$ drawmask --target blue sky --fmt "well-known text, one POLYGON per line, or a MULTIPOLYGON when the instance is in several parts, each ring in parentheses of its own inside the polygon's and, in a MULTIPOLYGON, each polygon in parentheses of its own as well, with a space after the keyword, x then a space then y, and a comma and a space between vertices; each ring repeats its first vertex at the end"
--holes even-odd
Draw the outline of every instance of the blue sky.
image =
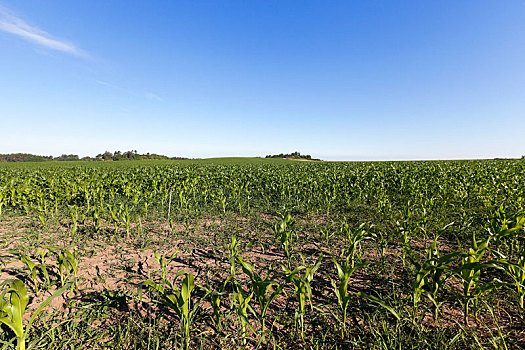
POLYGON ((0 153, 25 152, 48 155, 67 153, 91 156, 104 151, 126 150, 192 157, 231 156, 253 156, 296 151, 325 159, 354 160, 399 159, 436 159, 518 157, 525 154, 525 1, 517 1, 108 1, 0 0, 0 153))

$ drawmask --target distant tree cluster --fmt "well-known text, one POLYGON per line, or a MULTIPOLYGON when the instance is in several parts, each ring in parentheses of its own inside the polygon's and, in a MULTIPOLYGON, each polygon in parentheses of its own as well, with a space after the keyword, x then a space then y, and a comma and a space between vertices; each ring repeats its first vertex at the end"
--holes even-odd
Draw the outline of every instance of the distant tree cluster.
POLYGON ((107 151, 101 154, 99 154, 94 158, 97 160, 103 160, 107 161, 109 160, 113 161, 126 160, 158 160, 181 159, 188 159, 181 157, 174 157, 172 158, 162 155, 146 153, 147 154, 140 154, 135 150, 124 152, 116 151, 113 153, 107 151))
POLYGON ((30 161, 35 162, 53 160, 53 156, 42 156, 30 154, 22 153, 16 153, 14 154, 0 154, 0 162, 26 162, 30 161))
POLYGON ((288 154, 283 154, 283 153, 275 155, 267 155, 266 158, 277 158, 294 159, 298 159, 315 160, 319 161, 321 159, 315 159, 310 156, 312 155, 301 155, 300 152, 296 152, 298 151, 288 154))
POLYGON ((74 161, 79 160, 79 156, 77 155, 72 154, 68 155, 66 154, 64 154, 58 157, 54 157, 53 160, 62 161, 74 161))
POLYGON ((178 160, 189 159, 182 157, 172 157, 172 158, 162 155, 146 153, 148 154, 138 154, 136 150, 124 152, 116 151, 113 153, 107 151, 103 153, 99 154, 94 157, 89 157, 89 156, 81 158, 77 155, 71 154, 64 154, 58 157, 48 156, 42 156, 22 153, 10 154, 0 154, 0 162, 28 162, 49 161, 53 160, 58 161, 76 161, 80 160, 101 161, 137 160, 178 160))

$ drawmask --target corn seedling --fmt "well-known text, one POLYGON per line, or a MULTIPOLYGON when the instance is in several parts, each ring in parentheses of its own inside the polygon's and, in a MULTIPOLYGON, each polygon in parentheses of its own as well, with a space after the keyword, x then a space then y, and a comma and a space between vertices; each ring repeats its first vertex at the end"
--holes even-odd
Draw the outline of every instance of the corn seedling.
POLYGON ((2 209, 4 205, 5 197, 4 192, 3 194, 3 189, 0 189, 0 218, 2 215, 2 209))
MULTIPOLYGON (((194 320, 195 316, 199 309, 200 299, 197 303, 193 303, 191 299, 193 291, 195 287, 194 282, 194 275, 182 271, 177 274, 172 282, 163 279, 162 283, 157 283, 151 280, 147 280, 143 282, 141 287, 145 286, 159 298, 157 301, 173 310, 179 319, 183 336, 184 346, 185 349, 189 349, 190 339, 190 334, 191 326, 194 320), (184 276, 180 288, 174 285, 175 281, 181 276, 184 276)), ((140 294, 142 289, 139 289, 140 294)))
POLYGON ((49 250, 55 255, 56 259, 56 267, 58 271, 60 278, 61 286, 65 285, 67 279, 73 274, 73 281, 72 288, 78 289, 78 280, 77 276, 78 270, 78 252, 75 250, 72 252, 66 248, 49 247, 49 250))
POLYGON ((50 304, 52 300, 64 293, 69 286, 67 284, 57 290, 43 302, 39 306, 32 314, 29 318, 28 324, 24 327, 24 316, 27 312, 26 308, 29 302, 29 298, 24 283, 20 280, 5 280, 0 286, 5 288, 0 294, 0 324, 3 324, 10 328, 15 334, 17 339, 17 350, 25 350, 28 333, 33 323, 45 307, 50 304))
POLYGON ((353 230, 348 224, 344 223, 342 227, 342 231, 346 237, 347 243, 347 254, 349 254, 350 260, 352 267, 353 267, 357 259, 358 263, 361 259, 361 243, 365 238, 367 231, 368 230, 364 229, 365 224, 363 222, 357 229, 353 230))
POLYGON ((393 237, 385 232, 384 230, 380 229, 376 232, 372 232, 371 235, 372 238, 382 259, 384 258, 386 254, 386 250, 393 239, 393 237))
POLYGON ((72 239, 74 239, 76 235, 78 228, 78 208, 77 206, 73 206, 70 210, 71 225, 70 226, 70 235, 72 239))
POLYGON ((481 270, 490 267, 500 268, 493 263, 482 263, 481 260, 487 251, 491 236, 489 236, 484 240, 477 240, 475 233, 472 233, 471 242, 471 246, 466 254, 462 254, 461 264, 456 273, 462 285, 462 293, 460 299, 463 305, 464 321, 465 325, 468 325, 468 320, 470 305, 473 304, 476 313, 477 312, 478 300, 483 293, 491 291, 494 287, 494 282, 482 284, 480 280, 481 270))
POLYGON ((180 250, 178 249, 170 255, 166 254, 167 255, 162 255, 155 252, 154 251, 154 255, 155 259, 160 266, 161 270, 161 279, 164 280, 167 278, 167 267, 169 263, 177 257, 180 250))
POLYGON ((364 265, 363 263, 355 264, 352 258, 351 251, 343 251, 340 257, 341 263, 339 263, 333 256, 332 259, 337 275, 337 279, 334 279, 330 276, 329 276, 332 287, 337 300, 341 317, 339 320, 341 328, 341 337, 343 340, 346 329, 348 307, 351 300, 351 296, 348 292, 348 286, 350 278, 356 270, 364 265))
POLYGON ((212 306, 214 317, 214 325, 217 331, 221 332, 222 328, 222 321, 223 315, 221 312, 221 302, 224 297, 228 295, 228 292, 226 291, 226 287, 233 276, 229 276, 221 285, 220 289, 216 290, 209 286, 209 271, 207 277, 207 286, 203 286, 202 289, 205 290, 207 296, 212 306))
POLYGON ((248 311, 254 313, 253 309, 250 305, 250 302, 253 297, 254 293, 252 290, 249 294, 245 293, 241 285, 236 282, 235 281, 236 287, 233 293, 233 302, 236 313, 238 318, 241 325, 241 333, 242 345, 246 347, 246 342, 247 328, 249 328, 254 332, 253 328, 249 321, 248 311))
POLYGON ((223 215, 224 214, 226 213, 226 209, 227 203, 226 197, 222 189, 221 189, 216 193, 218 194, 212 193, 212 197, 220 204, 222 211, 223 215))
POLYGON ((99 233, 102 227, 102 222, 100 214, 100 209, 97 207, 93 209, 91 213, 95 232, 98 233, 99 233))
POLYGON ((286 280, 288 282, 292 282, 294 286, 294 291, 298 306, 295 312, 295 325, 299 330, 302 338, 304 341, 304 316, 306 312, 306 300, 308 300, 313 311, 311 284, 314 274, 320 266, 322 261, 322 253, 321 253, 314 265, 308 267, 303 265, 297 268, 292 271, 284 265, 283 268, 287 275, 286 280), (301 271, 305 271, 304 272, 300 274, 301 271))
POLYGON ((168 221, 169 229, 170 227, 170 232, 169 232, 170 234, 173 233, 174 227, 174 223, 172 217, 169 217, 168 221))
MULTIPOLYGON (((421 264, 410 250, 408 257, 415 269, 416 275, 412 283, 413 295, 413 321, 416 322, 415 320, 421 296, 424 296, 430 300, 433 306, 433 312, 434 318, 437 323, 439 307, 443 304, 438 297, 441 290, 449 275, 450 270, 449 266, 460 253, 454 252, 441 257, 436 238, 426 249, 426 258, 421 264)), ((423 318, 424 312, 421 316, 423 318)))
POLYGON ((114 232, 117 233, 118 231, 118 227, 120 220, 119 221, 120 214, 117 206, 112 206, 108 204, 107 205, 108 211, 109 211, 114 228, 114 232))
POLYGON ((506 283, 513 289, 517 296, 520 313, 524 311, 525 289, 525 247, 519 247, 521 248, 518 252, 516 260, 511 261, 504 255, 501 253, 496 251, 492 252, 498 257, 498 264, 505 273, 509 276, 512 281, 511 283, 506 283))
POLYGON ((329 245, 329 242, 331 238, 335 235, 335 233, 332 229, 331 224, 330 226, 324 229, 320 229, 321 236, 323 237, 327 246, 329 245))
POLYGON ((294 232, 295 227, 295 223, 292 219, 291 214, 287 213, 282 216, 281 220, 275 223, 273 230, 276 237, 279 242, 282 249, 287 260, 288 266, 290 268, 291 260, 291 255, 290 246, 292 242, 292 236, 294 232))
POLYGON ((35 292, 37 295, 39 292, 38 282, 37 275, 40 269, 45 276, 47 281, 49 281, 49 276, 45 267, 41 264, 37 264, 31 260, 29 256, 19 252, 12 252, 12 254, 16 256, 20 262, 22 262, 26 267, 32 280, 35 292))
POLYGON ((402 256, 402 261, 404 265, 406 261, 406 252, 409 247, 410 241, 415 234, 417 227, 412 220, 412 212, 410 209, 410 201, 403 210, 403 218, 400 223, 400 221, 396 220, 394 231, 397 237, 400 238, 403 249, 402 256))
POLYGON ((37 252, 40 257, 40 262, 39 267, 41 270, 46 280, 46 286, 49 288, 51 285, 49 274, 47 268, 48 264, 46 264, 45 259, 47 255, 48 251, 44 249, 37 249, 37 252))
MULTIPOLYGON (((168 209, 167 216, 170 220, 171 218, 171 211, 172 195, 172 188, 170 188, 169 192, 169 196, 168 209)), ((170 227, 171 229, 171 224, 170 227)))
POLYGON ((130 237, 130 229, 132 218, 131 216, 127 205, 125 205, 123 210, 121 214, 122 215, 122 219, 125 225, 127 238, 129 239, 130 237))
POLYGON ((45 210, 43 207, 39 206, 36 207, 37 216, 42 227, 45 227, 46 221, 45 210))
POLYGON ((280 283, 269 277, 270 271, 268 269, 263 279, 255 270, 254 267, 239 256, 237 256, 237 262, 241 265, 243 272, 250 278, 250 287, 253 294, 258 303, 259 311, 256 316, 261 325, 262 342, 264 340, 266 331, 265 322, 268 309, 274 299, 281 294, 286 284, 286 282, 280 283), (276 286, 275 289, 271 287, 276 286))

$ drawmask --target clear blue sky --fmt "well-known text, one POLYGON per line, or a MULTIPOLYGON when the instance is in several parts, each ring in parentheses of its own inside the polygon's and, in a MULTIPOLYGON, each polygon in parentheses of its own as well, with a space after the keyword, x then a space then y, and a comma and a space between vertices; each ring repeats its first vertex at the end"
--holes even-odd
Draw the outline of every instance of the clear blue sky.
POLYGON ((525 2, 521 0, 487 1, 180 1, 100 1, 0 0, 0 153, 25 152, 48 155, 67 153, 94 155, 104 151, 127 150, 193 157, 228 156, 253 156, 296 151, 325 159, 355 160, 368 159, 434 159, 516 157, 525 154, 525 2))

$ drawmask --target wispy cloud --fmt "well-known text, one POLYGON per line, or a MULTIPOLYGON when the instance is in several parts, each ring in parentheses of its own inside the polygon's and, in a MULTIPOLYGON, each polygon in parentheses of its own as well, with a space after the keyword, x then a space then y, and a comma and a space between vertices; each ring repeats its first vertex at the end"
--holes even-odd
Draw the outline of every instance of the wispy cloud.
POLYGON ((106 86, 114 88, 119 88, 105 81, 99 80, 95 80, 96 83, 100 85, 106 86))
POLYGON ((118 86, 103 80, 94 80, 95 83, 109 88, 117 90, 132 96, 146 98, 153 101, 162 102, 164 101, 164 99, 158 95, 152 92, 148 91, 141 93, 118 86))
POLYGON ((65 40, 55 38, 48 33, 36 27, 30 25, 18 17, 6 8, 0 5, 0 31, 6 32, 17 36, 23 39, 41 46, 54 50, 81 57, 87 57, 86 53, 73 44, 65 40))
POLYGON ((146 92, 145 95, 145 97, 151 100, 157 101, 161 102, 164 101, 161 97, 156 94, 155 94, 151 92, 146 92))

